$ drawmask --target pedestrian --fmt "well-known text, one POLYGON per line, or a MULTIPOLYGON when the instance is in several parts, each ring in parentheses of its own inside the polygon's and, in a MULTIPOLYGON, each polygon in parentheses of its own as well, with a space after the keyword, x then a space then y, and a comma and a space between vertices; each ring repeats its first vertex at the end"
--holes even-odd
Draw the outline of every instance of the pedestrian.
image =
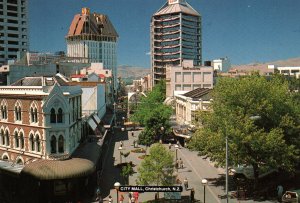
POLYGON ((108 200, 109 203, 113 203, 113 200, 110 194, 108 200))
POLYGON ((128 203, 132 203, 131 198, 132 200, 132 193, 130 191, 128 194, 128 203))
POLYGON ((282 185, 278 185, 277 187, 278 197, 279 202, 282 198, 283 190, 283 186, 282 185))
POLYGON ((180 158, 179 160, 180 168, 183 168, 183 160, 180 158))
POLYGON ((186 191, 188 188, 188 181, 186 177, 185 177, 184 182, 184 186, 186 191))
POLYGON ((170 142, 169 145, 169 151, 171 148, 172 144, 170 142))
POLYGON ((121 140, 120 142, 120 148, 124 147, 123 146, 123 142, 121 140))
POLYGON ((195 199, 194 198, 195 192, 194 188, 192 188, 190 194, 190 198, 191 202, 194 202, 195 199))
POLYGON ((98 187, 96 191, 96 201, 98 201, 100 196, 100 188, 98 187))
POLYGON ((131 131, 131 134, 133 138, 134 136, 134 131, 131 131))
POLYGON ((178 158, 176 161, 175 168, 179 169, 178 168, 180 167, 178 158))
POLYGON ((133 195, 134 199, 135 197, 135 202, 133 203, 138 203, 139 193, 138 192, 134 192, 133 195))
POLYGON ((133 142, 133 147, 135 148, 136 141, 134 139, 133 142))
POLYGON ((123 203, 124 199, 124 198, 123 194, 121 194, 119 199, 119 203, 123 203))

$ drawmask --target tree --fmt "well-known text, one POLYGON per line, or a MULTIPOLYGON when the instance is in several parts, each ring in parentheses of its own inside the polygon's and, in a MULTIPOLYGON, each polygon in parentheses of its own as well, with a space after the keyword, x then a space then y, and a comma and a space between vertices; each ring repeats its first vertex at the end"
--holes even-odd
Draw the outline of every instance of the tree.
POLYGON ((122 167, 121 174, 121 175, 124 179, 125 184, 128 184, 129 182, 128 180, 129 176, 133 175, 134 173, 134 172, 133 168, 131 164, 127 163, 126 165, 122 167))
POLYGON ((197 130, 188 146, 199 151, 202 155, 207 154, 220 165, 225 165, 225 138, 227 135, 229 142, 229 150, 230 154, 229 159, 230 163, 234 165, 242 164, 253 166, 255 183, 257 183, 260 167, 281 168, 291 172, 299 162, 299 148, 300 144, 299 139, 300 127, 299 110, 288 88, 288 83, 284 80, 275 77, 268 81, 264 78, 259 76, 250 76, 238 79, 226 78, 220 79, 213 91, 213 96, 214 100, 212 106, 214 111, 210 112, 200 113, 200 118, 203 128, 197 130), (255 116, 259 116, 257 121, 252 119, 255 116))
POLYGON ((146 97, 142 98, 132 118, 133 121, 138 122, 145 127, 144 131, 140 134, 139 139, 139 143, 149 146, 150 145, 161 138, 163 136, 171 131, 169 121, 169 119, 172 114, 172 107, 162 104, 165 99, 165 83, 161 82, 155 86, 151 92, 146 97), (161 131, 161 127, 164 127, 164 132, 161 131))
POLYGON ((146 156, 145 158, 138 169, 139 174, 138 179, 137 181, 139 185, 151 185, 164 186, 171 185, 172 183, 173 167, 173 154, 168 150, 167 150, 162 144, 158 143, 151 146, 149 156, 146 156))

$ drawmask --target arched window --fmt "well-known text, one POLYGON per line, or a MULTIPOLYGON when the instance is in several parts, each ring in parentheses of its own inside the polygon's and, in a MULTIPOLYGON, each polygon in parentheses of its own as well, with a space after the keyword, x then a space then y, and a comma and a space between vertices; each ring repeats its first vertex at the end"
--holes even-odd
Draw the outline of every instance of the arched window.
POLYGON ((7 119, 7 105, 6 100, 2 100, 1 105, 1 118, 3 119, 7 119))
POLYGON ((23 149, 24 149, 24 136, 22 132, 20 132, 20 148, 23 149))
POLYGON ((64 137, 61 135, 60 134, 58 141, 58 149, 59 153, 64 153, 64 137))
POLYGON ((56 123, 56 115, 55 110, 53 107, 51 110, 50 121, 50 123, 56 123))
POLYGON ((35 121, 37 124, 38 120, 38 115, 37 108, 34 109, 34 115, 35 121))
POLYGON ((34 122, 34 111, 32 106, 30 109, 30 113, 31 117, 30 115, 31 121, 32 122, 34 122))
POLYGON ((24 165, 23 161, 21 160, 23 159, 18 158, 16 162, 18 165, 24 165))
POLYGON ((6 146, 9 146, 10 144, 10 142, 9 133, 7 129, 5 133, 6 142, 6 146))
POLYGON ((22 116, 21 103, 20 101, 17 101, 15 105, 15 120, 17 121, 21 121, 22 120, 22 116))
POLYGON ((37 152, 40 152, 40 140, 39 135, 36 135, 36 148, 37 152))
POLYGON ((60 107, 58 110, 57 121, 57 123, 62 123, 63 121, 63 111, 60 107))
POLYGON ((31 151, 35 151, 35 147, 34 138, 33 134, 30 134, 29 138, 30 146, 31 151))
POLYGON ((15 144, 15 148, 19 148, 19 141, 18 132, 15 131, 14 136, 15 144))
POLYGON ((51 141, 51 153, 56 153, 57 149, 56 151, 56 146, 57 142, 56 141, 56 137, 53 135, 52 134, 51 141))
POLYGON ((2 161, 8 161, 9 160, 7 155, 4 155, 2 159, 4 160, 2 161))
POLYGON ((0 139, 1 145, 5 145, 5 139, 4 132, 2 129, 0 132, 0 137, 1 141, 0 139))

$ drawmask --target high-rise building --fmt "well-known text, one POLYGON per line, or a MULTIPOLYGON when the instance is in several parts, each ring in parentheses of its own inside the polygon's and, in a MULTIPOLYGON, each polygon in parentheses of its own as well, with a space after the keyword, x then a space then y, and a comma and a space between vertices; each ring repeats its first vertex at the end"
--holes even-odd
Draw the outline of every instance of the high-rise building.
POLYGON ((68 34, 66 37, 67 45, 67 56, 72 57, 86 58, 85 62, 91 63, 94 62, 99 63, 103 63, 105 69, 111 69, 113 75, 115 87, 117 86, 117 44, 118 34, 109 19, 107 15, 95 13, 91 14, 89 8, 82 8, 81 14, 76 14, 70 26, 68 34))
POLYGON ((12 60, 17 58, 17 51, 27 51, 29 47, 28 38, 28 21, 27 19, 28 15, 27 4, 27 0, 1 0, 0 3, 0 64, 6 64, 8 60, 12 60))
POLYGON ((202 57, 201 50, 202 52, 201 37, 201 15, 184 0, 169 0, 152 16, 151 23, 151 65, 153 84, 155 84, 160 80, 166 78, 166 65, 177 66, 182 66, 182 62, 184 59, 193 60, 193 66, 199 66, 202 62, 202 57))

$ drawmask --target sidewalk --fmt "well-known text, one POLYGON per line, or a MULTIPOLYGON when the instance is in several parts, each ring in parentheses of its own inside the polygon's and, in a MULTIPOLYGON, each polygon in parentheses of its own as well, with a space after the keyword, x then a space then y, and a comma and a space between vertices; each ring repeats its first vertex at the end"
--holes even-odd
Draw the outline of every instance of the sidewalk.
MULTIPOLYGON (((206 187, 206 193, 205 195, 207 203, 226 203, 226 199, 220 199, 217 195, 224 195, 225 192, 224 187, 224 182, 217 182, 219 177, 225 174, 225 170, 222 168, 215 168, 209 160, 204 160, 194 152, 190 151, 185 148, 180 148, 177 152, 178 158, 182 158, 184 165, 184 169, 178 169, 178 176, 182 183, 185 177, 188 179, 189 184, 189 188, 195 188, 195 199, 199 202, 203 202, 203 196, 204 192, 202 182, 203 177, 209 181, 206 187)), ((137 173, 137 169, 142 161, 139 157, 145 153, 134 153, 130 151, 135 148, 133 146, 133 141, 138 139, 138 135, 141 131, 134 131, 134 136, 131 135, 132 131, 126 131, 122 132, 121 129, 117 129, 112 139, 110 148, 113 158, 111 159, 109 164, 111 169, 104 169, 107 171, 103 174, 107 182, 105 183, 110 189, 104 200, 108 201, 108 195, 111 195, 115 203, 117 203, 116 199, 117 195, 113 185, 114 182, 119 182, 125 184, 121 176, 112 174, 116 174, 121 171, 115 166, 121 162, 120 157, 120 151, 125 152, 130 152, 130 155, 126 158, 126 162, 131 162, 135 165, 134 170, 136 173, 129 177, 129 185, 136 185, 137 173), (121 139, 123 143, 123 146, 121 150, 119 149, 121 139)), ((139 202, 144 202, 154 200, 155 196, 155 193, 140 193, 139 202)), ((229 203, 249 203, 256 202, 252 200, 244 201, 240 201, 236 199, 229 199, 229 203)), ((190 195, 190 190, 186 191, 183 186, 182 197, 188 198, 190 195)), ((125 198, 124 203, 128 203, 128 193, 122 193, 125 198)), ((171 150, 174 154, 175 159, 175 149, 173 145, 171 150)), ((159 193, 161 199, 163 197, 163 193, 159 193)), ((125 162, 125 158, 122 156, 122 162, 125 162)), ((180 202, 189 202, 187 199, 180 202)), ((138 146, 141 147, 145 149, 145 146, 138 146)), ((166 143, 165 147, 169 147, 166 143)), ((149 154, 149 147, 147 152, 149 154)), ((171 202, 170 200, 165 202, 171 202)))

